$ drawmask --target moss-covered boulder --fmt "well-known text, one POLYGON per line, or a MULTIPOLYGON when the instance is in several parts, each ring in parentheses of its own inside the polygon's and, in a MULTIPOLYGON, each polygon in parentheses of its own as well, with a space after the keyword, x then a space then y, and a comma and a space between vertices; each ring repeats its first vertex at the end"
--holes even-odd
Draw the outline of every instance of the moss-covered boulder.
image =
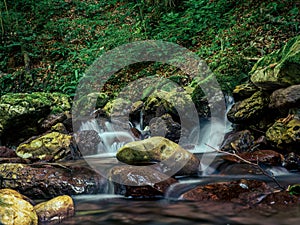
POLYGON ((268 95, 261 91, 257 91, 259 92, 256 92, 250 97, 242 101, 235 103, 231 109, 229 111, 227 115, 228 120, 234 123, 241 123, 246 122, 253 121, 262 117, 263 113, 267 110, 269 101, 269 99, 268 95))
POLYGON ((39 122, 46 118, 48 115, 70 110, 71 106, 69 96, 63 94, 57 93, 50 93, 37 92, 33 93, 11 93, 1 96, 0 101, 0 140, 5 144, 16 141, 16 143, 18 138, 22 137, 23 141, 27 138, 33 135, 37 135, 39 126, 39 122))
POLYGON ((72 136, 70 135, 60 133, 56 132, 51 132, 35 139, 29 139, 27 142, 23 143, 17 147, 16 152, 19 157, 24 158, 38 159, 42 160, 49 159, 59 160, 64 158, 70 155, 71 153, 71 140, 72 136))
POLYGON ((39 223, 48 223, 55 224, 59 223, 66 218, 73 216, 75 213, 74 205, 73 201, 71 197, 67 195, 62 195, 64 196, 59 196, 52 199, 48 201, 40 203, 34 206, 34 210, 35 210, 38 216, 39 223))
POLYGON ((299 152, 300 138, 300 119, 288 117, 284 119, 280 119, 275 122, 272 127, 269 128, 266 133, 266 137, 271 144, 280 149, 291 151, 299 152))
POLYGON ((297 36, 289 41, 283 48, 268 55, 262 58, 255 64, 250 73, 251 77, 251 81, 257 86, 263 89, 268 90, 274 90, 281 87, 286 87, 291 85, 300 84, 300 36, 297 36))
POLYGON ((16 191, 9 189, 0 189, 0 224, 11 225, 21 224, 24 225, 37 225, 38 223, 38 217, 35 211, 33 206, 29 203, 27 198, 16 191))
POLYGON ((184 175, 188 175, 197 173, 200 161, 197 157, 183 148, 177 144, 165 138, 161 137, 152 137, 141 141, 137 141, 128 143, 118 150, 117 155, 116 154, 118 160, 127 164, 134 165, 149 164, 156 162, 161 162, 158 164, 165 168, 165 171, 171 171, 175 168, 179 169, 175 169, 177 174, 184 175))
POLYGON ((250 83, 247 83, 236 86, 232 93, 233 97, 236 102, 239 101, 243 100, 250 97, 256 92, 258 91, 258 89, 253 83, 249 82, 250 83))

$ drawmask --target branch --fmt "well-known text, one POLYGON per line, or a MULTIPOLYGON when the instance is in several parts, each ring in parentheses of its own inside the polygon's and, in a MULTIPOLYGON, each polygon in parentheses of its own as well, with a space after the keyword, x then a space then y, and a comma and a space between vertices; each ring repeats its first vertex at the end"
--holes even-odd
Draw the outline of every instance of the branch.
POLYGON ((220 153, 222 153, 233 156, 250 165, 257 167, 263 174, 264 175, 273 180, 273 182, 275 182, 278 186, 280 188, 283 190, 287 189, 283 187, 276 179, 273 174, 271 175, 264 170, 258 163, 254 163, 247 160, 241 157, 235 153, 232 153, 224 151, 217 149, 212 146, 208 145, 210 144, 204 144, 207 146, 220 153))

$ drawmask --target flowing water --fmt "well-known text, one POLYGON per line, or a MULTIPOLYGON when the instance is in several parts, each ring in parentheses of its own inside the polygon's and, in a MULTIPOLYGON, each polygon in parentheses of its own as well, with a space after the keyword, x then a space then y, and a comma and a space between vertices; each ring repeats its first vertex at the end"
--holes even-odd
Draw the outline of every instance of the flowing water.
MULTIPOLYGON (((198 185, 219 181, 229 181, 243 178, 256 179, 272 183, 272 181, 264 176, 247 175, 243 174, 238 175, 220 175, 215 171, 219 161, 214 159, 217 156, 212 151, 205 143, 217 148, 220 144, 220 139, 228 130, 221 130, 221 125, 216 121, 212 122, 206 121, 202 126, 201 134, 199 139, 199 143, 189 150, 195 153, 200 157, 204 155, 209 162, 215 160, 214 164, 208 166, 203 164, 199 170, 199 176, 193 177, 185 177, 179 178, 179 183, 170 186, 164 197, 164 198, 153 200, 127 198, 109 193, 114 193, 112 186, 105 193, 96 195, 89 195, 73 196, 76 210, 76 216, 63 221, 62 224, 78 225, 101 224, 107 225, 128 224, 163 225, 188 224, 204 224, 208 225, 219 224, 229 225, 230 224, 268 225, 285 224, 293 225, 300 224, 300 205, 296 206, 291 209, 281 210, 277 210, 273 208, 266 208, 258 210, 246 208, 236 203, 200 202, 180 201, 180 195, 198 185)), ((106 164, 112 165, 117 162, 115 155, 118 148, 129 142, 137 139, 128 131, 120 129, 116 129, 111 122, 104 121, 100 127, 98 120, 91 120, 81 125, 81 130, 96 130, 102 141, 98 146, 99 152, 95 155, 85 157, 87 161, 93 161, 93 163, 106 164)), ((295 184, 300 182, 300 173, 291 173, 281 168, 268 168, 283 185, 295 184)), ((140 122, 133 125, 142 132, 144 127, 142 118, 140 122)), ((195 138, 191 132, 189 139, 195 138)), ((227 120, 227 128, 231 127, 227 120)))

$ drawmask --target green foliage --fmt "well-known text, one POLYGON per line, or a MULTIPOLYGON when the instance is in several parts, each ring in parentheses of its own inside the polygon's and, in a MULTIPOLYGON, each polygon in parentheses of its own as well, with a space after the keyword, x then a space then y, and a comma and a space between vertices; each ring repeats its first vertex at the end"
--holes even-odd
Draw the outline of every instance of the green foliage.
MULTIPOLYGON (((42 0, 38 1, 28 0, 0 0, 0 43, 0 96, 8 92, 58 91, 73 95, 77 85, 85 70, 104 52, 126 43, 146 39, 164 40, 177 43, 186 47, 195 52, 208 63, 220 82, 223 90, 230 91, 236 85, 247 79, 247 75, 256 61, 251 58, 258 58, 279 48, 289 39, 299 33, 299 8, 293 0, 258 1, 238 0, 186 0, 182 1, 176 0, 110 0, 106 1, 86 0, 42 0)), ((164 65, 152 64, 130 66, 119 72, 106 88, 114 93, 132 79, 155 74, 173 79, 184 76, 178 69, 164 65)))

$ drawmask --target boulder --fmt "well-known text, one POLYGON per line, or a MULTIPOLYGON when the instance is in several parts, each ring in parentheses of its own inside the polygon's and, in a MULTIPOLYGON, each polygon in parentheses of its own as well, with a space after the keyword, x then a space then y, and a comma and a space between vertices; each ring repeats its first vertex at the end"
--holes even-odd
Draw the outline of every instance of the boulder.
POLYGON ((274 90, 282 87, 286 87, 291 85, 300 84, 300 36, 297 36, 289 41, 284 47, 262 58, 255 64, 250 73, 251 77, 251 81, 257 86, 265 90, 274 90))
POLYGON ((251 151, 252 146, 253 148, 254 142, 254 138, 250 131, 248 130, 241 130, 243 131, 234 132, 228 135, 224 141, 221 146, 221 150, 223 151, 239 153, 251 151))
POLYGON ((213 183, 199 186, 181 195, 180 199, 186 200, 199 201, 209 200, 214 201, 223 201, 221 202, 228 201, 237 202, 244 205, 249 204, 257 204, 258 200, 264 193, 266 194, 270 192, 271 188, 265 183, 261 181, 241 179, 242 180, 223 182, 213 183))
POLYGON ((284 119, 280 119, 275 122, 272 127, 269 128, 266 133, 266 137, 271 144, 275 147, 283 150, 299 152, 300 136, 300 120, 296 118, 288 117, 284 119))
POLYGON ((38 217, 32 205, 25 196, 22 195, 16 191, 9 189, 0 189, 0 224, 11 225, 19 224, 26 225, 37 225, 38 223, 38 217))
POLYGON ((62 195, 64 196, 59 196, 52 199, 48 201, 40 203, 34 206, 34 210, 36 211, 38 218, 39 223, 46 223, 55 224, 59 223, 63 220, 74 215, 75 213, 74 205, 73 201, 71 197, 67 195, 62 195))
POLYGON ((14 189, 27 196, 34 199, 41 199, 50 198, 62 195, 94 194, 103 193, 107 187, 107 180, 95 171, 86 166, 64 165, 56 163, 52 164, 48 163, 25 164, 15 163, 4 163, 0 165, 0 170, 1 184, 0 188, 4 187, 14 189))
POLYGON ((47 159, 60 160, 71 156, 71 140, 72 136, 56 132, 51 132, 40 137, 31 139, 19 145, 16 150, 17 155, 22 158, 27 158, 45 160, 47 159))
POLYGON ((258 91, 258 89, 254 84, 249 82, 250 83, 247 83, 236 86, 232 93, 233 97, 236 102, 243 100, 250 97, 256 92, 258 91))
POLYGON ((260 91, 256 92, 250 97, 242 101, 235 103, 232 107, 227 114, 227 117, 230 122, 235 123, 242 123, 256 120, 257 119, 261 118, 263 113, 267 110, 269 101, 269 97, 264 92, 260 91))
POLYGON ((0 97, 0 139, 4 144, 11 143, 15 144, 15 142, 19 143, 29 137, 38 134, 39 122, 44 119, 50 114, 54 114, 70 110, 71 106, 69 97, 66 95, 58 93, 50 93, 36 92, 31 94, 27 93, 9 93, 0 97), (21 140, 17 139, 21 138, 21 140))
POLYGON ((163 170, 167 173, 170 172, 172 176, 174 172, 178 175, 189 175, 197 173, 200 161, 197 157, 183 148, 177 144, 165 138, 161 137, 152 137, 141 141, 137 141, 128 143, 119 149, 116 156, 118 160, 124 163, 132 165, 149 164, 156 162, 159 162, 159 165, 165 169, 163 170))
POLYGON ((166 138, 176 143, 178 143, 180 139, 181 133, 181 125, 173 120, 170 114, 165 114, 160 117, 158 117, 152 118, 150 122, 149 121, 149 125, 151 136, 161 136, 166 138))
POLYGON ((269 107, 272 108, 279 108, 281 109, 299 107, 300 105, 300 85, 292 85, 292 86, 285 88, 276 90, 271 94, 270 99, 269 107))
POLYGON ((163 197, 167 189, 173 184, 177 182, 174 178, 169 177, 162 173, 148 166, 146 167, 133 166, 127 165, 122 166, 117 166, 111 169, 110 174, 110 179, 114 182, 114 186, 115 194, 119 194, 127 196, 139 198, 144 197, 150 198, 159 197, 163 197))

